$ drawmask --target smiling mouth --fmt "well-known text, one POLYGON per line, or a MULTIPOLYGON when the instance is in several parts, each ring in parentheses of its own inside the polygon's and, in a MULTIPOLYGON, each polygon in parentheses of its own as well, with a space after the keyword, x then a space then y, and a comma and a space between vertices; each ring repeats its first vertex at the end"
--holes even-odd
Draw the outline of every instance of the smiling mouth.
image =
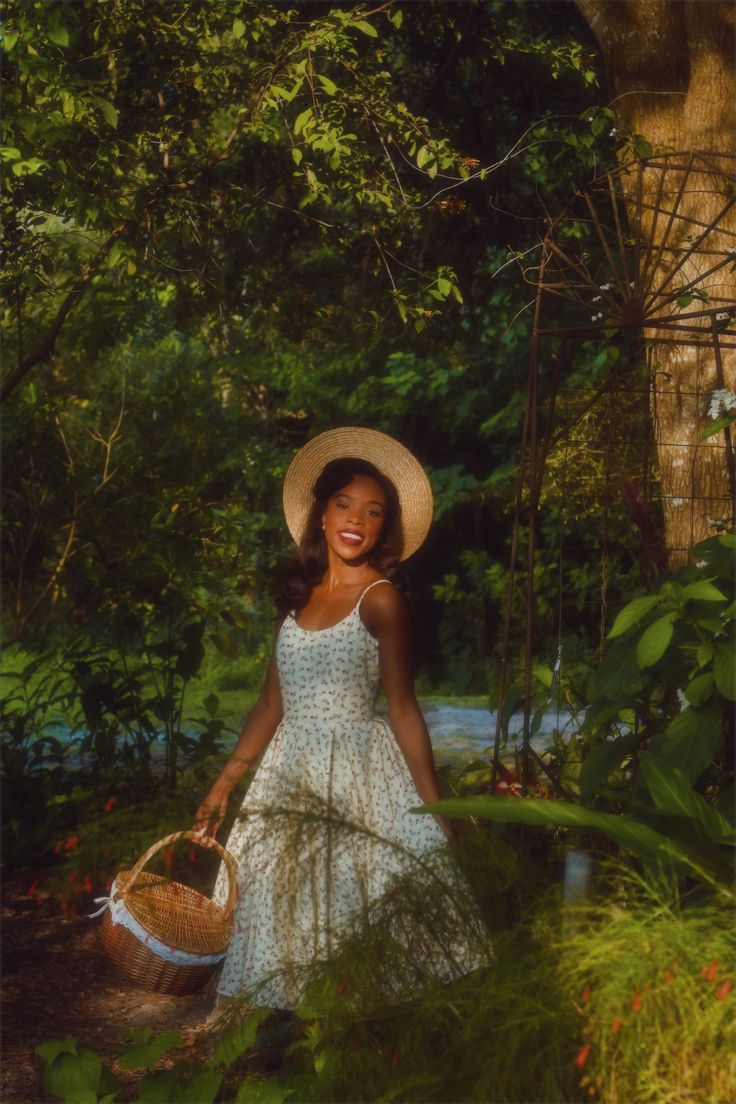
POLYGON ((363 541, 363 535, 349 531, 339 531, 338 535, 344 542, 352 546, 359 546, 363 541))

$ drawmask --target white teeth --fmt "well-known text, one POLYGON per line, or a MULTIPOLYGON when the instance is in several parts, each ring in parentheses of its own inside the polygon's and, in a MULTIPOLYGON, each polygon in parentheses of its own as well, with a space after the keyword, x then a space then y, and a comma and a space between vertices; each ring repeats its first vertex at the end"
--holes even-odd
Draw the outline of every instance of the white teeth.
POLYGON ((353 533, 345 531, 341 531, 340 536, 344 539, 354 543, 360 543, 363 538, 358 534, 353 533))

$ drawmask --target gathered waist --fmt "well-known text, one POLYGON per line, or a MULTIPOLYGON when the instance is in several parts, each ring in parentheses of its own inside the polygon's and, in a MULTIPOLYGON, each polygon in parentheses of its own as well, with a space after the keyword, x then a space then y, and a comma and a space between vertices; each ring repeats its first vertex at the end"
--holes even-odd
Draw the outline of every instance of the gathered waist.
POLYGON ((349 730, 359 726, 371 727, 377 724, 383 725, 388 723, 386 718, 372 710, 353 711, 348 713, 341 711, 316 715, 314 709, 302 711, 295 709, 286 709, 283 714, 280 727, 297 727, 304 729, 332 731, 343 728, 349 730))

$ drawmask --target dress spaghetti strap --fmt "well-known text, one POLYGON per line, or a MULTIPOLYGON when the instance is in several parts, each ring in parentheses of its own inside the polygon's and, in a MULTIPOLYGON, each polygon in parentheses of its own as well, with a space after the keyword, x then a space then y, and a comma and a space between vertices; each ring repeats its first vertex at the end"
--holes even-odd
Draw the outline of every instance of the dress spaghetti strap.
POLYGON ((382 583, 388 583, 392 585, 390 580, 386 578, 381 578, 368 585, 361 594, 355 607, 356 612, 360 610, 360 607, 364 597, 373 587, 382 583))

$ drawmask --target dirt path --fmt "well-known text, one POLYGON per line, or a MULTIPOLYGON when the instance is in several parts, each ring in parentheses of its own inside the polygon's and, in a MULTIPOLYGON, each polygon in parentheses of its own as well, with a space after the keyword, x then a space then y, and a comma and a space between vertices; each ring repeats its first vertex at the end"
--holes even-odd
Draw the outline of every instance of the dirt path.
POLYGON ((124 1082, 136 1079, 115 1066, 111 1058, 122 1049, 124 1027, 149 1025, 157 1032, 171 1028, 179 1029, 190 1046, 212 1007, 215 994, 211 991, 186 997, 168 997, 136 989, 121 979, 104 953, 99 942, 99 919, 68 919, 61 915, 55 901, 27 897, 27 889, 33 876, 10 877, 3 886, 2 915, 2 1067, 0 1075, 0 1098, 4 1104, 44 1104, 53 1099, 44 1093, 42 1082, 42 1061, 33 1053, 38 1043, 71 1035, 93 1048, 124 1082))

